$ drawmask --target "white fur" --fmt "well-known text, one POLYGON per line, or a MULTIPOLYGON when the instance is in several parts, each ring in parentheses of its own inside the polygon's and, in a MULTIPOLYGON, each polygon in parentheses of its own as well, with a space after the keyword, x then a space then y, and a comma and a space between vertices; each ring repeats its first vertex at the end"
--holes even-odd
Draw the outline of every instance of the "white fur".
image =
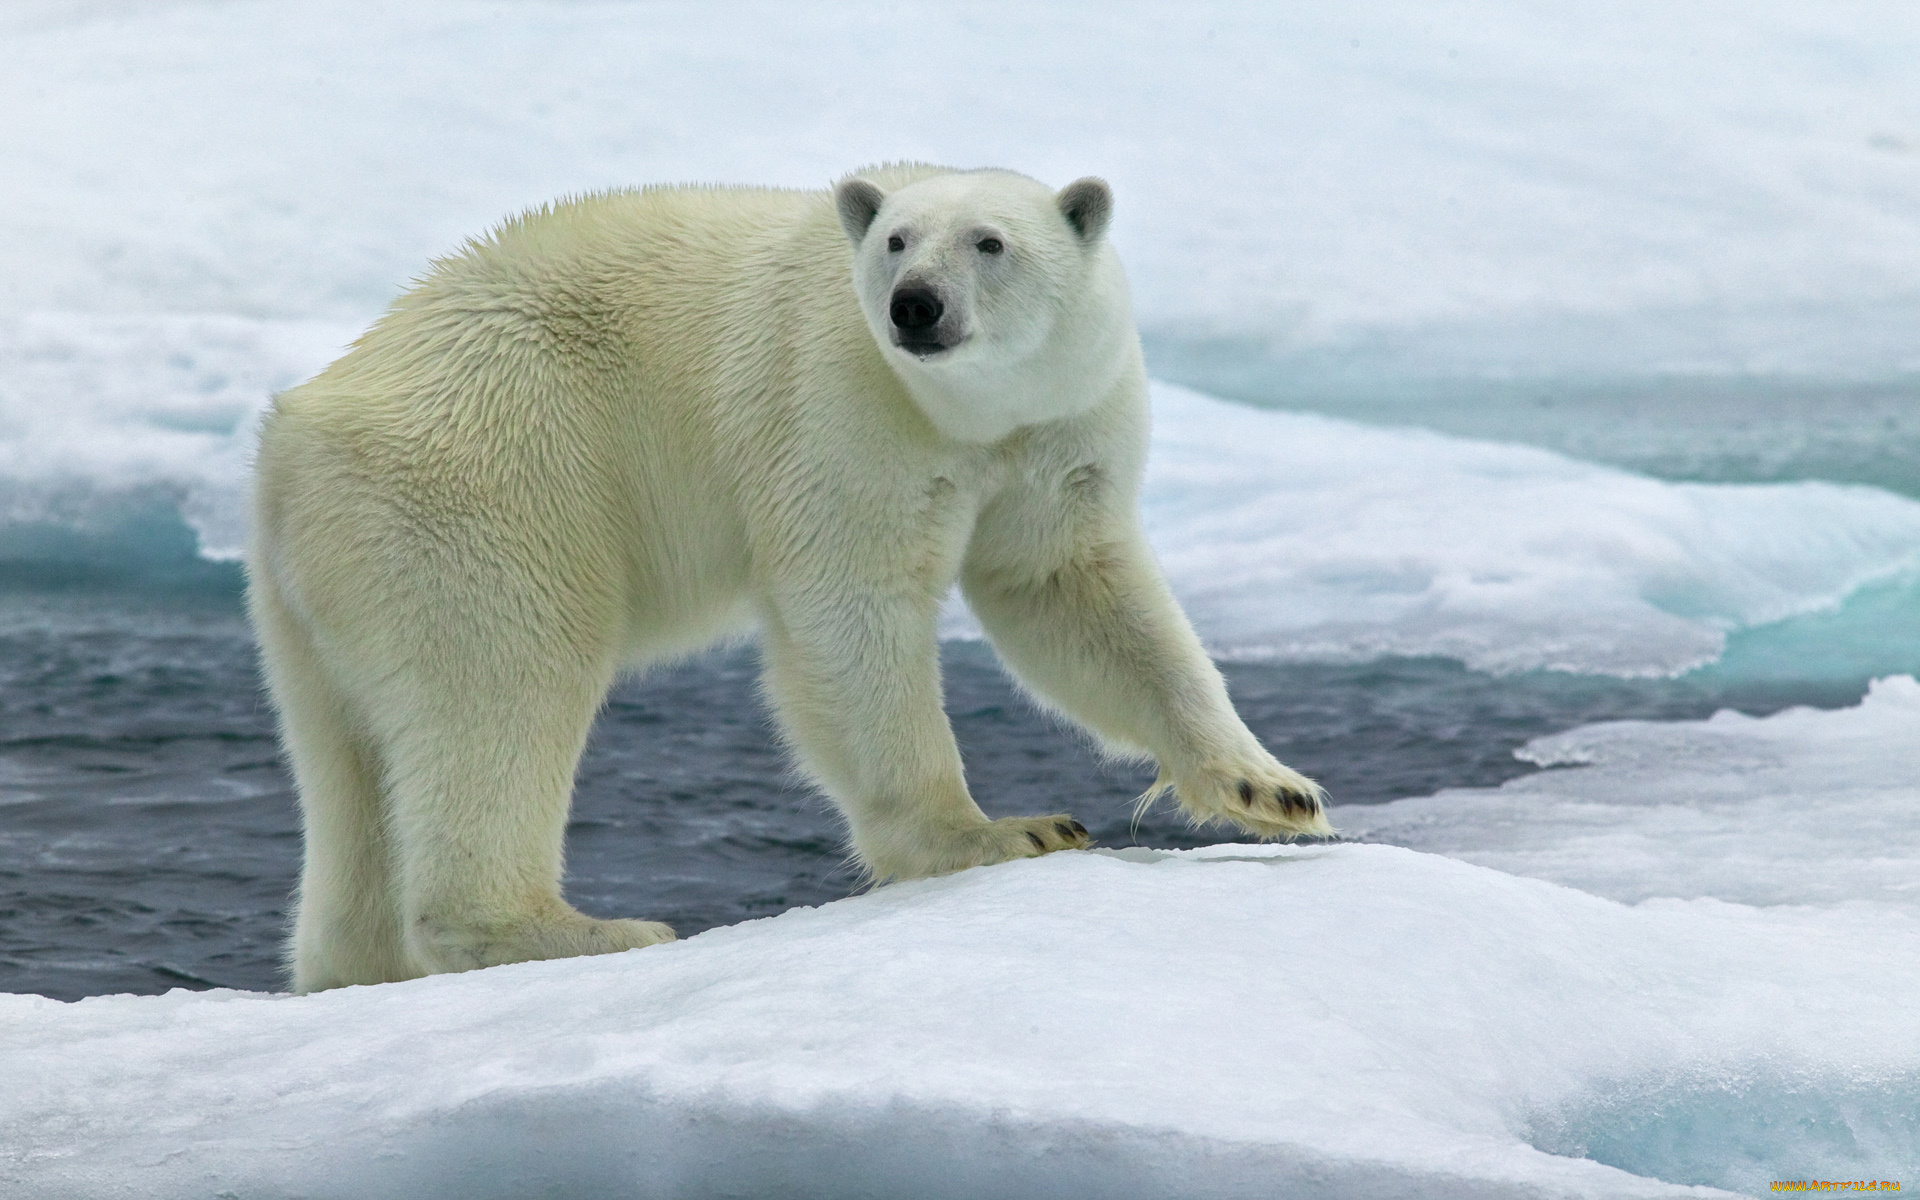
POLYGON ((1014 174, 895 166, 844 182, 838 193, 692 188, 599 194, 528 214, 435 266, 343 359, 278 399, 261 436, 249 599, 302 799, 307 842, 291 958, 299 991, 645 945, 673 937, 663 924, 588 919, 560 898, 561 851, 575 763, 614 673, 758 627, 769 699, 795 754, 846 815, 853 850, 878 879, 928 875, 1086 843, 1065 815, 988 821, 970 797, 942 704, 934 623, 956 578, 1006 663, 1027 686, 1122 752, 1152 754, 1189 813, 1271 835, 1327 831, 1316 787, 1269 756, 1234 714, 1220 678, 1169 595, 1140 532, 1135 507, 1147 436, 1146 387, 1121 271, 1104 234, 1106 187, 1086 180, 1059 194, 1014 174), (953 349, 924 355, 894 347, 887 301, 902 278, 947 296, 953 349))

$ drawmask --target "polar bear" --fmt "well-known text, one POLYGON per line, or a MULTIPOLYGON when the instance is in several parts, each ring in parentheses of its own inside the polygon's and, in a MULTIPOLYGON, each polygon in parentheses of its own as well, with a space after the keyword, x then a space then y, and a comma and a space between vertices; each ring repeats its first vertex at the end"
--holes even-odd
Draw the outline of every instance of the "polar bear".
POLYGON ((970 796, 942 703, 935 620, 956 580, 1006 666, 1029 689, 1122 754, 1151 755, 1188 814, 1269 836, 1328 832, 1318 785, 1276 761, 1246 728, 1154 563, 1136 514, 1148 432, 1147 385, 1121 267, 1108 239, 1110 188, 1089 177, 1058 191, 1008 171, 904 166, 859 172, 828 192, 690 187, 594 194, 527 213, 436 264, 342 359, 274 401, 259 447, 248 599, 302 804, 306 849, 289 960, 299 992, 527 960, 627 950, 673 938, 665 924, 587 918, 561 898, 563 837, 577 757, 614 674, 757 628, 770 706, 799 763, 841 809, 857 860, 878 880, 925 876, 1088 844, 1085 827, 1065 814, 988 820, 970 796))

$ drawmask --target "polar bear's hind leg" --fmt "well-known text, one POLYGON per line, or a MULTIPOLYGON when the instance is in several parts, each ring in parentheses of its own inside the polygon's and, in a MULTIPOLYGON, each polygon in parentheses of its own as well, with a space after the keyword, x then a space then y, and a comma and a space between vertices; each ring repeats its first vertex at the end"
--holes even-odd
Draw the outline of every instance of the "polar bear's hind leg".
POLYGON ((385 832, 378 757, 341 691, 330 681, 303 628, 284 605, 270 577, 257 571, 248 592, 267 677, 280 714, 283 741, 298 782, 305 829, 304 861, 287 961, 294 990, 299 992, 407 979, 421 974, 408 961, 401 940, 391 869, 391 847, 385 832))

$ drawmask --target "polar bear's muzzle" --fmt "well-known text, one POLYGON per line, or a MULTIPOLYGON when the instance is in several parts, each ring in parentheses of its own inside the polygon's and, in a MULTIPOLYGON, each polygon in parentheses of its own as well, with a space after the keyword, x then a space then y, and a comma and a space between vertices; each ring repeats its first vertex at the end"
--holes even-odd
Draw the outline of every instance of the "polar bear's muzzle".
POLYGON ((925 285, 914 284, 900 286, 893 292, 889 306, 892 337, 895 345, 923 358, 949 350, 961 339, 953 336, 950 329, 943 331, 943 317, 947 315, 946 307, 937 293, 925 285))

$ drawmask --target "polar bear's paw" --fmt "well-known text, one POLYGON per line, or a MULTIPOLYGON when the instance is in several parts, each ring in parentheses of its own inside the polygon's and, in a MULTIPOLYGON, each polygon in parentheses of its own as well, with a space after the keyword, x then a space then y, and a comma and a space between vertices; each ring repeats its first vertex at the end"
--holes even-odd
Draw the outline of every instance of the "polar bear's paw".
POLYGON ((996 853, 982 861, 989 862, 1005 861, 1022 857, 1034 857, 1064 849, 1084 849, 1092 843, 1086 826, 1067 814, 1055 814, 1050 816, 1001 818, 990 822, 987 828, 989 845, 996 853))
POLYGON ((570 909, 557 913, 543 912, 515 920, 471 922, 421 920, 408 943, 412 955, 428 973, 469 970, 508 963, 614 953, 677 940, 673 929, 664 923, 632 919, 595 919, 570 909))
POLYGON ((949 852, 954 856, 953 865, 932 873, 942 873, 967 867, 1035 857, 1061 850, 1086 848, 1092 842, 1085 826, 1066 813, 1044 816, 999 818, 968 830, 956 837, 949 852))
POLYGON ((1263 839, 1335 835, 1326 818, 1326 794, 1318 783, 1266 756, 1266 761, 1219 764, 1171 779, 1164 774, 1142 798, 1142 808, 1172 789, 1187 815, 1197 823, 1227 822, 1263 839))
POLYGON ((900 846, 890 853, 878 847, 869 847, 863 857, 874 882, 943 875, 973 867, 1044 855, 1061 850, 1086 848, 1092 842, 1086 826, 1066 813, 1044 816, 1003 818, 944 832, 936 838, 928 838, 923 829, 908 846, 900 846))

